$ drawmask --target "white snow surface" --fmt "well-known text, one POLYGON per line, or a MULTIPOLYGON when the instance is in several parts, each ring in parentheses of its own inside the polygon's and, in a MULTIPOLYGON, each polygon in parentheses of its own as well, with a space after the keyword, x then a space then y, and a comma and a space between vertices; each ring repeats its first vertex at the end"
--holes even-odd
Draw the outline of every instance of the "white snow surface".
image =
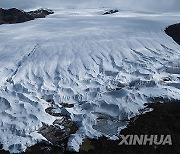
POLYGON ((24 23, 8 25, 0 25, 0 135, 0 141, 3 145, 3 148, 12 152, 19 152, 24 151, 27 147, 35 144, 41 140, 46 140, 43 136, 38 133, 38 129, 42 126, 42 123, 50 124, 59 117, 54 117, 46 113, 44 110, 52 105, 45 100, 50 99, 54 100, 58 110, 69 114, 71 118, 78 126, 78 131, 70 137, 68 144, 68 149, 78 151, 83 138, 87 137, 94 138, 104 135, 112 139, 117 139, 117 133, 126 126, 121 124, 121 120, 129 118, 138 114, 140 109, 144 108, 143 104, 149 102, 147 99, 160 96, 166 98, 180 99, 180 46, 164 33, 164 29, 169 25, 179 22, 180 17, 180 13, 159 13, 137 12, 122 10, 118 13, 109 15, 102 15, 105 9, 57 9, 54 14, 44 19, 39 19, 24 23), (60 103, 65 103, 74 104, 74 108, 68 108, 64 109, 60 108, 60 103), (169 78, 171 81, 164 81, 163 78, 169 78), (99 120, 99 117, 104 117, 105 120, 99 120), (111 129, 110 133, 106 128, 111 129))

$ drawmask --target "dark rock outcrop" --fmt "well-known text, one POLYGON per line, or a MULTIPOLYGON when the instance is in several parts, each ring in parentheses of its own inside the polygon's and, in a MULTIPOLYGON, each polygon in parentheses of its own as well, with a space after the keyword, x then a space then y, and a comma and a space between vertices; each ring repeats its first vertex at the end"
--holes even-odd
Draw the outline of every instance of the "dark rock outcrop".
POLYGON ((39 9, 34 11, 26 12, 25 11, 14 8, 8 9, 4 9, 0 8, 0 24, 9 24, 20 23, 36 19, 37 18, 43 18, 50 14, 53 14, 53 11, 52 10, 44 9, 39 9))
POLYGON ((137 116, 131 119, 129 124, 127 128, 126 128, 121 131, 121 135, 155 135, 171 135, 172 141, 172 145, 128 145, 122 144, 124 145, 119 145, 121 139, 116 141, 112 141, 107 139, 106 137, 102 137, 97 140, 95 139, 89 139, 88 144, 85 149, 85 151, 83 147, 79 153, 84 154, 97 154, 101 153, 116 154, 150 154, 166 154, 170 153, 172 154, 176 154, 180 153, 180 102, 175 100, 173 101, 169 101, 165 100, 164 103, 158 103, 160 102, 149 104, 148 103, 148 108, 152 108, 154 110, 153 111, 137 116))
POLYGON ((67 145, 68 139, 72 133, 73 135, 77 130, 77 128, 75 124, 69 119, 65 117, 63 117, 60 121, 60 119, 53 122, 53 124, 49 126, 48 125, 44 125, 41 129, 40 127, 39 133, 43 135, 51 144, 45 143, 42 142, 35 145, 31 147, 27 148, 26 153, 37 153, 39 154, 39 150, 40 151, 43 153, 49 152, 52 153, 64 153, 66 149, 67 145))
POLYGON ((47 15, 55 13, 51 10, 49 9, 39 9, 37 10, 28 12, 28 15, 29 13, 32 17, 37 18, 45 18, 47 15))
POLYGON ((116 8, 115 10, 111 10, 107 11, 104 13, 103 14, 103 15, 112 14, 119 12, 116 8))
MULTIPOLYGON (((40 128, 38 132, 44 136, 49 142, 41 142, 31 147, 27 148, 25 153, 30 154, 51 154, 51 153, 56 154, 62 154, 66 152, 67 145, 68 139, 69 138, 71 134, 73 134, 77 131, 77 127, 75 123, 68 117, 64 116, 60 113, 54 113, 52 110, 57 108, 50 107, 46 109, 46 111, 47 113, 53 116, 60 117, 60 119, 55 120, 52 125, 48 125, 44 124, 43 127, 40 128)), ((71 107, 73 106, 71 105, 67 105, 67 104, 64 106, 71 107)), ((54 100, 52 101, 51 99, 51 102, 54 102, 54 100)))
POLYGON ((176 24, 170 26, 165 29, 166 34, 173 38, 174 42, 175 40, 180 46, 180 23, 176 24))

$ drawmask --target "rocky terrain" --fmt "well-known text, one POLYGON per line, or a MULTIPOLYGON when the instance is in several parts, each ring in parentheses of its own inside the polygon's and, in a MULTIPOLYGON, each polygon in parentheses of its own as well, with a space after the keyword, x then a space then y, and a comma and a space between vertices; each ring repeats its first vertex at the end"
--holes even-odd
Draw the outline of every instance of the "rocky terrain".
POLYGON ((0 8, 0 24, 9 24, 20 23, 36 19, 37 18, 43 18, 50 14, 53 14, 53 11, 48 9, 39 9, 34 11, 26 12, 25 11, 14 8, 8 9, 4 9, 0 8))
MULTIPOLYGON (((121 140, 113 141, 108 140, 107 138, 103 137, 97 140, 90 140, 88 141, 88 145, 83 145, 81 149, 81 154, 98 154, 102 153, 115 154, 138 154, 136 153, 142 154, 146 153, 147 154, 166 154, 170 153, 172 154, 176 154, 180 153, 180 129, 179 131, 180 124, 180 120, 179 122, 180 116, 180 102, 178 101, 172 101, 174 102, 167 101, 169 102, 162 103, 158 102, 150 104, 148 104, 148 108, 152 108, 153 110, 152 112, 148 112, 144 114, 138 116, 131 119, 130 120, 128 127, 122 130, 121 133, 123 135, 139 135, 143 134, 152 135, 152 134, 159 135, 171 135, 172 137, 172 141, 173 145, 161 145, 157 146, 153 145, 144 145, 146 146, 139 145, 133 146, 135 145, 121 145, 117 145, 119 144, 121 140)), ((87 140, 86 142, 83 144, 87 144, 87 140)))
POLYGON ((169 35, 171 37, 180 45, 180 23, 172 25, 168 27, 167 27, 165 31, 167 35, 169 35))
POLYGON ((103 15, 112 14, 119 12, 116 8, 115 10, 110 10, 103 13, 103 15))

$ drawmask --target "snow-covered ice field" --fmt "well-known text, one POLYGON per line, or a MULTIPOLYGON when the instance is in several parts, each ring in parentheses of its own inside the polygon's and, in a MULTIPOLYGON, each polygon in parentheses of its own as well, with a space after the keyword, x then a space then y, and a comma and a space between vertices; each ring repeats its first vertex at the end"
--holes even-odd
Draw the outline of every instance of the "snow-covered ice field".
POLYGON ((68 144, 68 149, 78 150, 83 138, 87 137, 94 138, 104 135, 112 139, 117 139, 117 135, 120 130, 126 126, 122 121, 138 114, 138 110, 144 108, 143 104, 149 102, 149 98, 158 97, 180 99, 180 46, 173 41, 170 37, 165 34, 164 29, 171 24, 178 23, 180 18, 180 13, 169 13, 135 12, 122 10, 118 13, 109 15, 102 15, 105 9, 56 9, 54 14, 44 19, 39 19, 24 23, 9 25, 0 25, 0 135, 0 141, 3 145, 4 149, 14 152, 19 152, 24 150, 28 147, 45 138, 37 132, 43 123, 50 124, 59 117, 54 117, 46 113, 45 109, 53 105, 46 100, 53 99, 54 101, 55 112, 59 112, 70 116, 73 121, 75 121, 78 127, 78 131, 70 137, 68 144), (61 103, 75 104, 73 108, 61 108, 61 103))

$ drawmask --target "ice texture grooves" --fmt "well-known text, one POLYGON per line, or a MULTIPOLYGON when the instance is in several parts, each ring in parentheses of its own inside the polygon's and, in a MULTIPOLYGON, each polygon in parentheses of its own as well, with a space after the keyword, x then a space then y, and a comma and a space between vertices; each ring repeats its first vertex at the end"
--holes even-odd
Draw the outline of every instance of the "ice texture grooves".
POLYGON ((3 148, 12 152, 20 152, 25 150, 29 146, 33 145, 38 141, 46 139, 36 131, 42 126, 42 123, 50 124, 57 118, 46 113, 44 110, 52 105, 48 100, 54 100, 56 111, 71 117, 76 123, 78 127, 78 131, 70 137, 68 144, 68 149, 78 151, 83 138, 86 137, 96 138, 103 135, 115 140, 119 131, 125 126, 121 121, 129 118, 139 113, 139 109, 144 108, 143 104, 148 102, 149 98, 159 97, 179 99, 180 95, 180 46, 173 41, 170 37, 165 34, 164 29, 169 25, 178 22, 180 14, 169 14, 143 13, 123 11, 112 15, 102 15, 103 10, 93 9, 88 9, 80 10, 74 9, 70 10, 56 10, 54 14, 45 19, 40 19, 20 24, 0 26, 0 123, 0 142, 3 144, 3 148), (73 108, 62 108, 61 103, 75 104, 73 108), (105 129, 110 124, 112 124, 111 132, 105 129))

